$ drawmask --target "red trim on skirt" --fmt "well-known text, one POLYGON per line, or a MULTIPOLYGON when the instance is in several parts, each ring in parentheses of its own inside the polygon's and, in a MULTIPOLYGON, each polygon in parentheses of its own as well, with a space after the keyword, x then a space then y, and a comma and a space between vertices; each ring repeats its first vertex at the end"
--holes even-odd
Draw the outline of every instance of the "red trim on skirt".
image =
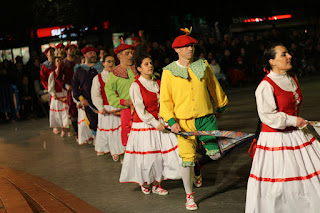
POLYGON ((69 107, 67 107, 65 108, 60 110, 50 109, 50 111, 59 112, 61 112, 69 109, 69 107))
POLYGON ((159 153, 164 154, 171 152, 177 149, 178 147, 178 145, 176 145, 176 146, 168 150, 164 151, 159 150, 151 151, 142 152, 138 151, 132 151, 126 150, 125 153, 130 154, 139 154, 143 155, 150 154, 155 154, 159 153))
POLYGON ((114 131, 118 130, 121 126, 122 125, 118 126, 117 128, 111 129, 100 129, 98 125, 97 130, 102 131, 114 131))
POLYGON ((78 124, 80 124, 86 120, 84 119, 79 121, 78 120, 78 124))
POLYGON ((285 182, 302 180, 306 180, 312 178, 312 177, 320 175, 320 169, 319 171, 312 173, 306 176, 291 177, 285 178, 269 178, 257 177, 256 175, 252 174, 250 174, 250 177, 256 179, 257 181, 268 182, 285 182))
POLYGON ((306 142, 298 146, 289 146, 273 147, 268 147, 260 145, 256 145, 256 149, 260 149, 268 151, 273 151, 290 150, 296 150, 301 149, 307 146, 312 144, 316 139, 314 136, 309 142, 306 142))

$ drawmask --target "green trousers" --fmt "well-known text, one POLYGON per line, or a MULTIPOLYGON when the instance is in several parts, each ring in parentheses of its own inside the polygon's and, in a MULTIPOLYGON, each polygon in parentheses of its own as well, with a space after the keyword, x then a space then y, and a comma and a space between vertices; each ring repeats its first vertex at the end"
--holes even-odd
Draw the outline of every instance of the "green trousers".
MULTIPOLYGON (((212 114, 208 114, 208 115, 198 118, 195 119, 195 126, 198 132, 199 131, 203 131, 218 130, 218 126, 216 121, 216 117, 212 114)), ((205 135, 203 136, 198 136, 198 138, 202 143, 204 147, 206 150, 206 154, 210 156, 214 155, 220 152, 220 149, 215 136, 211 136, 205 135)))

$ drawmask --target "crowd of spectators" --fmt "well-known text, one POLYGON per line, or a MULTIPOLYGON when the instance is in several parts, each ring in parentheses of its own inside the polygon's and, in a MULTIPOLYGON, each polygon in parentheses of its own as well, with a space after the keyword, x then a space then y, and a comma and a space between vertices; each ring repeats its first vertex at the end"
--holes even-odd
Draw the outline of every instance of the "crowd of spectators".
MULTIPOLYGON (((246 82, 259 82, 264 75, 263 70, 263 62, 262 58, 264 50, 270 43, 281 42, 287 47, 289 52, 292 56, 293 72, 300 77, 318 71, 320 67, 320 34, 318 29, 288 29, 280 30, 274 29, 262 32, 250 33, 241 33, 233 35, 228 34, 224 34, 221 38, 194 36, 199 42, 195 49, 195 58, 205 58, 223 87, 245 86, 246 82)), ((39 53, 32 51, 28 63, 24 65, 21 57, 16 57, 14 62, 6 60, 0 63, 0 120, 6 120, 27 119, 47 116, 48 110, 48 99, 40 81, 40 68, 41 64, 46 58, 43 53, 39 53)), ((151 39, 146 44, 146 50, 151 56, 153 60, 155 73, 161 78, 162 68, 173 61, 177 59, 177 55, 171 47, 172 41, 160 42, 151 39)), ((112 53, 112 48, 96 44, 96 47, 102 51, 97 55, 102 55, 105 53, 112 53)), ((84 45, 82 39, 78 46, 84 45)))

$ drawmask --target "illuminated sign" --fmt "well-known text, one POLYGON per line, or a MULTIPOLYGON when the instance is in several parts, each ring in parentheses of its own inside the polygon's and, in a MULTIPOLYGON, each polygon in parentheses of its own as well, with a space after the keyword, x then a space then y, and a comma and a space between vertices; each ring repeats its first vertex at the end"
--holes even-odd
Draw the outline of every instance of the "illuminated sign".
POLYGON ((64 30, 67 29, 71 28, 73 26, 71 25, 67 25, 65 26, 58 26, 46 28, 41 28, 37 30, 37 34, 38 38, 48 37, 57 36, 63 35, 64 30))
POLYGON ((284 15, 279 15, 268 17, 252 18, 246 18, 248 17, 244 18, 235 18, 233 19, 233 23, 251 23, 255 22, 272 21, 284 19, 288 19, 292 18, 292 15, 290 14, 286 14, 284 15))

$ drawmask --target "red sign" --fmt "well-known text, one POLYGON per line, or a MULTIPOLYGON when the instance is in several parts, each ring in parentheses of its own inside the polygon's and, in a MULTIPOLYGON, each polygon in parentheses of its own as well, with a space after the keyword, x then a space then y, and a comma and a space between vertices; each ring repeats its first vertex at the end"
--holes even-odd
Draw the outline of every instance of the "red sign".
POLYGON ((256 18, 251 18, 243 20, 244 23, 255 22, 261 22, 267 20, 272 20, 270 21, 274 20, 287 19, 292 18, 292 15, 290 14, 286 14, 284 15, 278 15, 270 17, 256 18))
POLYGON ((58 26, 46 28, 41 28, 37 30, 37 34, 38 38, 49 37, 62 35, 64 30, 67 29, 68 29, 73 25, 68 25, 66 26, 61 26, 63 27, 58 26))

